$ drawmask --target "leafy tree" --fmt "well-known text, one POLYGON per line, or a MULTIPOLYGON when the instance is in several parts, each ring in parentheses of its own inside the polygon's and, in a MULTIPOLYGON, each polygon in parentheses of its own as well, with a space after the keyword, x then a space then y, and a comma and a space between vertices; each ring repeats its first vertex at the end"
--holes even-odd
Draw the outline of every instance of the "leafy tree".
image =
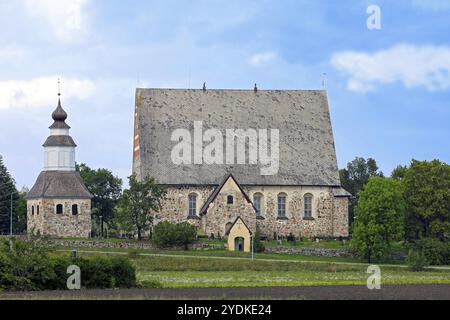
POLYGON ((407 166, 403 166, 399 165, 393 170, 391 174, 391 178, 395 179, 396 180, 402 180, 404 177, 406 173, 408 168, 407 166))
POLYGON ((161 185, 152 177, 147 177, 142 181, 138 181, 135 175, 129 176, 129 189, 124 191, 119 203, 120 211, 119 209, 120 215, 118 218, 121 223, 133 228, 136 232, 140 241, 142 238, 142 232, 149 229, 152 226, 154 215, 160 211, 162 206, 162 202, 165 197, 167 192, 165 187, 161 185))
POLYGON ((108 169, 101 169, 93 170, 85 164, 76 164, 76 169, 80 174, 83 179, 85 184, 89 191, 93 194, 94 198, 92 200, 92 215, 96 217, 98 222, 101 216, 103 221, 109 226, 109 225, 115 214, 115 209, 122 190, 122 180, 116 176, 108 169))
POLYGON ((190 224, 186 222, 176 224, 166 221, 157 224, 154 228, 153 235, 152 239, 157 245, 165 247, 176 246, 183 246, 187 249, 187 245, 195 241, 197 235, 197 231, 195 227, 190 224))
POLYGON ((11 196, 12 194, 13 222, 13 227, 17 224, 18 218, 18 209, 17 207, 18 203, 19 195, 16 188, 14 179, 12 178, 3 162, 2 156, 0 154, 0 234, 9 234, 10 232, 11 201, 11 196))
POLYGON ((339 171, 342 187, 353 195, 349 202, 349 222, 351 226, 353 224, 354 216, 354 210, 358 202, 359 194, 364 186, 368 181, 372 177, 376 176, 383 177, 383 173, 379 170, 375 160, 371 158, 365 159, 361 157, 357 157, 352 161, 347 164, 347 168, 343 169, 339 171))
POLYGON ((437 160, 429 161, 419 161, 413 160, 402 181, 404 198, 406 203, 406 238, 413 242, 421 238, 436 238, 442 241, 450 241, 450 165, 437 160))
POLYGON ((353 238, 351 244, 356 251, 370 263, 374 260, 378 261, 383 259, 390 248, 391 241, 400 239, 403 234, 405 205, 402 195, 400 182, 390 178, 372 177, 365 186, 362 192, 357 206, 355 209, 356 216, 353 233, 353 238))

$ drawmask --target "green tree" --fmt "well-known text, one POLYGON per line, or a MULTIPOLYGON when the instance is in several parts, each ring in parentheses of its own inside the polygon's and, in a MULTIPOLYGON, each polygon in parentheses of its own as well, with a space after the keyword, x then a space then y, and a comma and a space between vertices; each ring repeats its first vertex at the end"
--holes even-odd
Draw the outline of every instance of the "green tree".
POLYGON ((393 170, 391 174, 391 178, 395 179, 396 180, 402 180, 404 177, 409 167, 400 165, 393 170))
POLYGON ((12 197, 13 221, 13 227, 17 224, 18 218, 18 203, 19 195, 16 188, 14 179, 12 178, 3 162, 2 156, 0 154, 0 234, 9 234, 10 232, 11 203, 11 195, 12 197))
POLYGON ((429 161, 419 161, 413 160, 404 177, 402 180, 403 192, 406 204, 406 238, 413 242, 421 238, 436 238, 442 241, 449 241, 450 237, 450 165, 437 160, 429 161))
POLYGON ((16 215, 17 216, 15 225, 14 223, 13 226, 13 230, 15 234, 24 234, 27 230, 27 206, 26 193, 24 192, 20 192, 16 204, 17 208, 16 215))
POLYGON ((358 202, 359 194, 364 186, 368 181, 372 177, 376 176, 383 177, 383 173, 379 170, 375 160, 371 158, 365 159, 361 157, 357 157, 352 161, 347 164, 347 168, 339 170, 340 178, 342 186, 345 189, 353 195, 349 202, 349 224, 352 225, 354 220, 354 210, 358 202))
POLYGON ((100 217, 102 217, 102 221, 109 226, 115 214, 115 209, 121 194, 122 188, 122 180, 116 176, 108 169, 98 169, 94 170, 85 164, 76 164, 76 169, 80 174, 88 190, 92 193, 94 197, 92 200, 92 215, 95 217, 94 222, 100 222, 100 217))
POLYGON ((404 219, 405 205, 402 195, 400 182, 390 178, 372 177, 365 186, 363 190, 360 194, 359 202, 355 210, 356 215, 351 245, 356 251, 370 263, 374 260, 379 261, 383 259, 390 248, 391 241, 401 239, 404 228, 404 219))
POLYGON ((129 176, 129 189, 123 191, 123 193, 119 203, 120 211, 119 209, 120 215, 118 218, 121 223, 132 227, 136 232, 140 241, 142 238, 142 232, 149 229, 152 225, 155 214, 161 210, 162 204, 167 192, 165 187, 161 185, 152 177, 147 177, 142 181, 138 181, 135 175, 129 176))

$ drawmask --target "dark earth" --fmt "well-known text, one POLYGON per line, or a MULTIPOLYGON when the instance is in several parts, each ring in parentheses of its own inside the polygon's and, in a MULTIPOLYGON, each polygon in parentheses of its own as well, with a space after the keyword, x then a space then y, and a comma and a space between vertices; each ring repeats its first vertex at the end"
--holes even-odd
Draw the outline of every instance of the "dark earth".
POLYGON ((0 293, 0 300, 19 300, 24 299, 49 300, 84 300, 88 299, 101 300, 121 299, 144 300, 176 300, 189 299, 206 300, 243 299, 276 300, 280 299, 329 300, 450 300, 450 284, 415 284, 413 285, 383 285, 380 290, 370 290, 365 286, 316 286, 294 287, 251 287, 215 288, 137 289, 103 290, 61 291, 27 292, 7 292, 0 293))

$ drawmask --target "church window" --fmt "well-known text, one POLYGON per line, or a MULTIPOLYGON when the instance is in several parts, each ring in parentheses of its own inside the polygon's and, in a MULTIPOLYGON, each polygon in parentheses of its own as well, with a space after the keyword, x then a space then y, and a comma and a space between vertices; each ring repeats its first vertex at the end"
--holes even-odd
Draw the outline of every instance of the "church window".
POLYGON ((32 215, 34 215, 34 205, 33 207, 32 205, 31 210, 32 215))
POLYGON ((281 218, 285 218, 286 216, 286 194, 282 194, 284 193, 278 195, 278 217, 281 218))
POLYGON ((196 216, 197 214, 197 195, 195 194, 190 194, 188 199, 189 205, 189 213, 188 211, 189 216, 196 216))
POLYGON ((39 205, 37 205, 36 210, 37 215, 39 215, 39 208, 40 210, 39 205))
POLYGON ((254 195, 254 205, 256 209, 256 215, 257 217, 261 217, 262 215, 262 194, 258 193, 254 195))
POLYGON ((72 205, 72 215, 76 216, 77 214, 78 216, 78 206, 79 205, 76 204, 72 205))
POLYGON ((63 214, 63 206, 62 204, 58 204, 56 207, 56 214, 63 214))
POLYGON ((310 194, 308 194, 304 196, 304 217, 307 218, 311 218, 312 216, 312 202, 313 196, 310 194))
POLYGON ((234 199, 233 196, 229 195, 227 198, 227 204, 233 204, 234 203, 234 199))

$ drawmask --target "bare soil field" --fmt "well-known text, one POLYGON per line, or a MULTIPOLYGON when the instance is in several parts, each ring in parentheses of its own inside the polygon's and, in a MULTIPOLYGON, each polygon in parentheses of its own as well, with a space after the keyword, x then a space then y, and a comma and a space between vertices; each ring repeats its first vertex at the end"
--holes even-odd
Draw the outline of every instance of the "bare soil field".
POLYGON ((167 288, 159 289, 92 290, 70 291, 18 292, 6 292, 0 293, 0 300, 123 300, 182 300, 186 299, 203 300, 236 300, 244 299, 257 300, 331 300, 450 300, 450 284, 414 284, 412 285, 385 285, 379 290, 370 290, 363 286, 316 286, 294 287, 246 287, 224 288, 181 288, 171 289, 167 288))

